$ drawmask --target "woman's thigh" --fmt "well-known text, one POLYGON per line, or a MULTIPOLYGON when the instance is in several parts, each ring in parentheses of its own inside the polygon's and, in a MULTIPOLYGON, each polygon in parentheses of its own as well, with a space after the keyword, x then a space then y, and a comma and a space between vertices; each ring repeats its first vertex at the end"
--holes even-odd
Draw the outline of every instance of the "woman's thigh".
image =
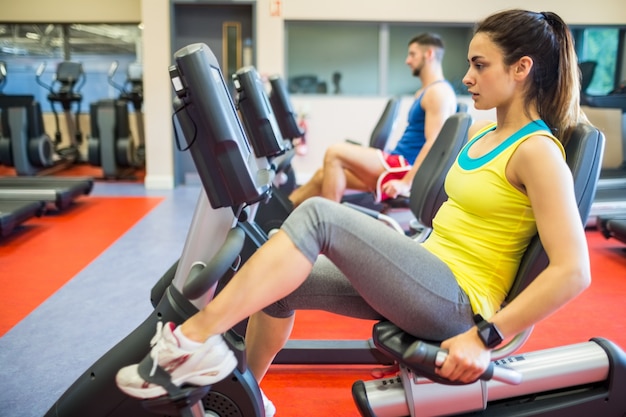
POLYGON ((315 266, 313 272, 301 289, 316 294, 317 299, 323 299, 325 294, 333 301, 334 282, 339 286, 345 286, 347 282, 371 309, 405 330, 417 336, 433 339, 443 339, 461 332, 472 326, 472 313, 468 298, 458 285, 454 276, 446 264, 426 250, 418 243, 374 219, 339 204, 320 198, 315 198, 306 202, 293 213, 283 225, 283 229, 306 256, 313 260, 321 253, 331 261, 336 270, 323 264, 318 271, 315 266))

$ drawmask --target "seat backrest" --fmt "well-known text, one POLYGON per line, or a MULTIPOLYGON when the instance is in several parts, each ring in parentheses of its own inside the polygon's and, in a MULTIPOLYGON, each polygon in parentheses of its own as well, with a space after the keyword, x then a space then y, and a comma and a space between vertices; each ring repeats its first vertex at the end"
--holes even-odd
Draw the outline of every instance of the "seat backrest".
POLYGON ((458 102, 456 111, 460 113, 467 113, 469 109, 469 107, 466 103, 458 102))
POLYGON ((579 67, 581 72, 581 91, 584 95, 587 90, 593 79, 594 74, 597 66, 597 62, 593 61, 585 61, 579 63, 579 67))
POLYGON ((425 227, 432 228, 432 220, 437 211, 447 198, 444 188, 444 183, 446 175, 468 138, 468 131, 473 119, 469 113, 455 113, 446 120, 431 149, 419 168, 414 178, 411 189, 409 205, 417 220, 425 227))
POLYGON ((0 61, 0 94, 2 94, 2 90, 7 80, 7 75, 6 64, 4 61, 0 61))
POLYGON ((399 97, 391 97, 388 101, 384 110, 370 137, 369 146, 381 150, 385 150, 397 119, 401 101, 399 97))
MULTIPOLYGON (((597 183, 599 177, 604 149, 605 138, 601 131, 593 126, 586 124, 578 124, 565 148, 567 164, 572 172, 576 197, 582 224, 586 224, 595 195, 597 183)), ((513 286, 510 290, 505 303, 509 302, 513 299, 534 280, 537 275, 547 267, 548 259, 537 234, 531 241, 521 261, 513 286)))

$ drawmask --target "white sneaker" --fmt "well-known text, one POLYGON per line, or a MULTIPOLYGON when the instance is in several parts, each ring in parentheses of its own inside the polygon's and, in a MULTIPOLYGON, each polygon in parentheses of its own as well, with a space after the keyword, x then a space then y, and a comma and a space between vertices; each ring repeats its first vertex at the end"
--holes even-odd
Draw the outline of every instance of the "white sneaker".
POLYGON ((268 398, 263 391, 264 390, 260 390, 264 406, 265 413, 265 417, 274 417, 276 413, 276 408, 274 405, 268 398))
MULTIPOLYGON (((184 384, 203 386, 210 385, 218 382, 230 375, 237 365, 237 361, 233 353, 226 344, 221 335, 212 336, 198 349, 194 351, 181 350, 179 342, 173 332, 177 325, 171 322, 165 324, 158 322, 157 331, 151 342, 152 349, 149 355, 152 361, 152 369, 149 375, 154 377, 157 365, 171 375, 171 382, 178 387, 184 384)), ((135 364, 120 369, 115 377, 118 388, 130 396, 142 399, 153 398, 167 394, 166 390, 163 386, 146 381, 140 375, 138 370, 139 364, 135 364)), ((145 360, 150 360, 147 356, 145 360)))

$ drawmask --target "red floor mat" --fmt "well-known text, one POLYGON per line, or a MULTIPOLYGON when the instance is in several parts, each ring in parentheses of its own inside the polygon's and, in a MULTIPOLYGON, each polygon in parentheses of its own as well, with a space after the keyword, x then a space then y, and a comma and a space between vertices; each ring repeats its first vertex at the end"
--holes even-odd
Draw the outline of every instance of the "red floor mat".
POLYGON ((0 242, 0 332, 1 336, 79 272, 152 209, 161 202, 163 198, 128 197, 118 198, 89 196, 77 200, 73 206, 64 211, 29 220, 0 242))

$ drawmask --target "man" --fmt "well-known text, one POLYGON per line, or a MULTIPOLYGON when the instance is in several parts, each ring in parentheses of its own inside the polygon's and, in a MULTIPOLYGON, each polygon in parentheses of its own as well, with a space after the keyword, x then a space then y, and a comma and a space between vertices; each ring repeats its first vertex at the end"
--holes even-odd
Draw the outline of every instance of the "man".
POLYGON ((408 54, 405 62, 411 68, 413 75, 420 78, 422 87, 415 94, 416 99, 409 112, 407 128, 395 148, 389 154, 376 149, 348 143, 338 143, 329 147, 325 153, 323 167, 317 171, 309 181, 292 192, 289 198, 296 207, 311 196, 320 196, 336 201, 340 201, 346 189, 376 192, 378 201, 408 194, 414 176, 431 147, 446 119, 456 111, 456 98, 453 88, 445 79, 442 67, 444 44, 438 35, 431 33, 423 33, 410 40, 408 47, 408 54))

